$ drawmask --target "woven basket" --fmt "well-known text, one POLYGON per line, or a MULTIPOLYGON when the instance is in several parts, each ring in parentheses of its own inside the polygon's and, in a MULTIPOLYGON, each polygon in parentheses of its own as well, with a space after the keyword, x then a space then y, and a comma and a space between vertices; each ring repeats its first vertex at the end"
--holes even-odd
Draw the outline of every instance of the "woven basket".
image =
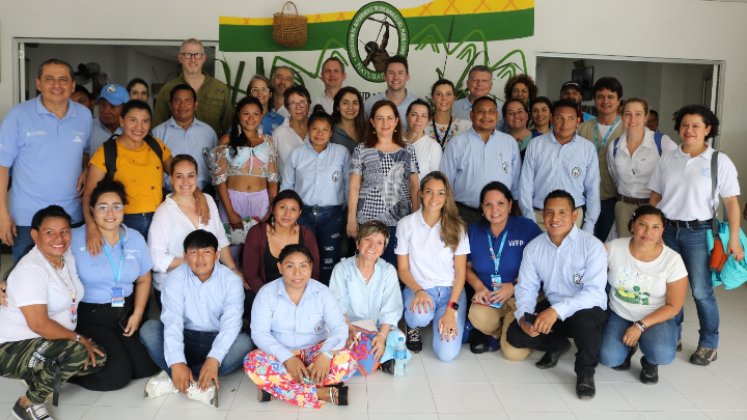
POLYGON ((284 5, 282 11, 274 14, 273 29, 273 37, 275 42, 283 46, 290 48, 299 48, 305 45, 307 38, 307 17, 299 15, 296 6, 293 2, 288 1, 284 5), (295 11, 294 13, 285 13, 285 10, 288 5, 291 5, 295 11))

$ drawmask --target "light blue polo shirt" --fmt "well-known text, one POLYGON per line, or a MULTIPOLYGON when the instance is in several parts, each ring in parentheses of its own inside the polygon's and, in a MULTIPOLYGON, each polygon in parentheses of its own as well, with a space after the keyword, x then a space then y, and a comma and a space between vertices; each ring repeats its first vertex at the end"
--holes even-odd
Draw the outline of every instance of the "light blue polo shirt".
MULTIPOLYGON (((85 289, 85 295, 82 301, 93 304, 102 304, 111 303, 112 297, 112 289, 115 285, 115 274, 104 250, 95 259, 86 250, 86 227, 82 226, 72 230, 72 237, 70 249, 74 257, 79 278, 85 289)), ((124 233, 123 240, 117 243, 112 247, 105 245, 109 250, 113 261, 118 271, 121 255, 124 250, 125 255, 120 284, 124 297, 128 297, 134 292, 134 282, 140 277, 151 271, 153 264, 144 238, 138 231, 126 227, 123 223, 124 233)))
POLYGON ((61 205, 72 218, 73 224, 84 220, 76 189, 78 179, 82 171, 82 157, 89 149, 92 120, 91 112, 83 106, 72 101, 68 101, 68 111, 61 120, 44 107, 40 95, 37 98, 14 106, 4 118, 0 127, 0 166, 13 167, 13 187, 10 193, 10 214, 18 226, 30 226, 33 215, 41 209, 53 204, 61 205))
MULTIPOLYGON (((152 136, 162 141, 171 151, 172 157, 181 154, 186 154, 191 156, 197 161, 198 167, 198 187, 202 190, 207 186, 211 185, 211 177, 207 161, 208 153, 214 149, 217 145, 218 139, 216 134, 212 127, 201 121, 195 118, 190 126, 185 132, 172 117, 152 130, 152 136)), ((164 172, 164 187, 171 192, 173 189, 170 175, 164 172)))
POLYGON ((91 150, 90 155, 92 156, 113 134, 121 135, 124 129, 120 126, 112 133, 97 117, 93 122, 91 133, 90 150, 91 150))

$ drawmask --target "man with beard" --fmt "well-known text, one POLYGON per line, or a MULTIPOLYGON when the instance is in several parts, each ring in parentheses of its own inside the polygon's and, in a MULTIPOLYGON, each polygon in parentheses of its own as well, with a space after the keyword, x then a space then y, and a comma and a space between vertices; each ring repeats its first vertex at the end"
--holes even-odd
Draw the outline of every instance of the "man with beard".
POLYGON ((572 101, 576 103, 578 116, 579 120, 578 122, 579 124, 594 118, 594 116, 583 111, 581 107, 581 103, 583 98, 581 89, 579 83, 572 81, 570 81, 563 84, 561 88, 560 97, 561 100, 568 100, 572 101))
POLYGON ((172 116, 169 107, 171 90, 176 86, 185 83, 191 86, 197 94, 197 100, 198 106, 195 117, 209 125, 215 132, 218 138, 228 132, 233 115, 230 93, 226 84, 206 74, 202 70, 206 57, 202 43, 196 39, 190 38, 183 42, 178 55, 179 61, 182 65, 182 72, 180 76, 170 82, 161 89, 156 101, 151 124, 153 128, 168 120, 172 116))

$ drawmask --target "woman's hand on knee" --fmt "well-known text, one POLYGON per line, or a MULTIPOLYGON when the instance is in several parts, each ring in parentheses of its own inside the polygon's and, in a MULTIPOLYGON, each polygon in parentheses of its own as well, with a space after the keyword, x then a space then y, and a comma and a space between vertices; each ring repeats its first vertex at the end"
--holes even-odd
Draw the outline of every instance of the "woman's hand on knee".
POLYGON ((430 310, 434 310, 433 302, 429 294, 423 289, 419 289, 415 294, 410 306, 410 310, 415 314, 416 309, 418 313, 428 313, 428 307, 430 307, 430 310))

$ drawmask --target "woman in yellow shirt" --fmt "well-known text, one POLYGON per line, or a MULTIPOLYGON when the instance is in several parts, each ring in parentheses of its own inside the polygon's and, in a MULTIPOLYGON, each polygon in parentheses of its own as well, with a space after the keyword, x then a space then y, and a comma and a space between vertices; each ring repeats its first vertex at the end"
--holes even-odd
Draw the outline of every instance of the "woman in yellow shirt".
MULTIPOLYGON (((153 214, 163 200, 162 186, 164 170, 169 172, 172 156, 170 149, 159 140, 149 136, 152 112, 148 104, 138 100, 131 100, 125 104, 120 115, 120 124, 124 132, 116 138, 116 160, 113 179, 124 184, 129 204, 125 206, 123 224, 136 230, 146 238, 153 214), (149 146, 148 141, 160 148, 160 156, 149 146)), ((99 182, 107 176, 107 169, 105 151, 106 143, 95 152, 90 160, 83 198, 83 208, 88 210, 91 192, 99 182)), ((93 256, 99 255, 104 242, 89 210, 84 212, 87 236, 87 250, 93 256)), ((198 210, 205 223, 209 220, 209 211, 202 194, 198 188, 194 194, 198 204, 198 210)))

